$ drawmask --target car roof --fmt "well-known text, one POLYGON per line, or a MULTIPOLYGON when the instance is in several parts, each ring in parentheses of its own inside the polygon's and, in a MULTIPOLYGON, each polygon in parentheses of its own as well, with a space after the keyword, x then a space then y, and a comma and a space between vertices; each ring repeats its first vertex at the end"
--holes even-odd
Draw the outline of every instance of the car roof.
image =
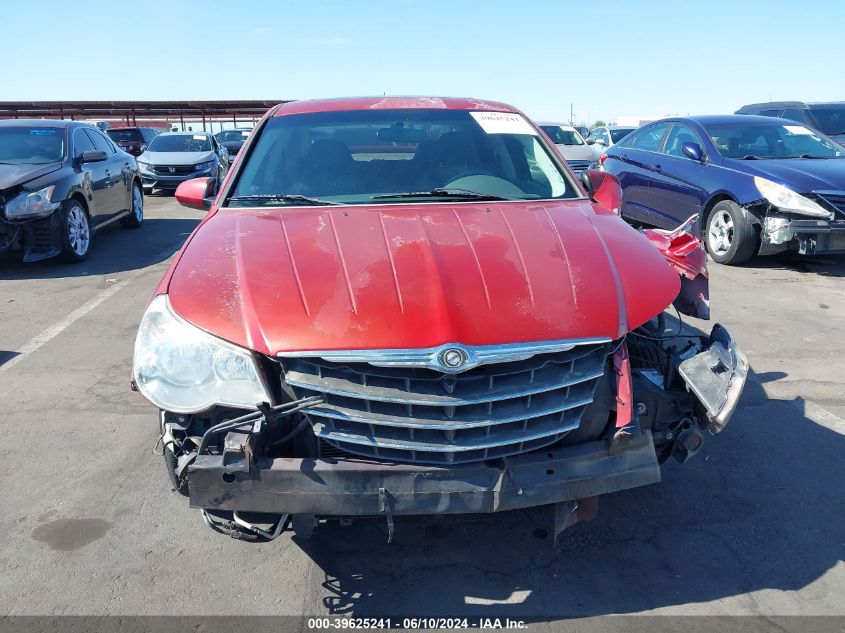
POLYGON ((15 127, 34 126, 60 128, 66 128, 72 125, 90 125, 83 122, 67 120, 43 119, 7 119, 5 120, 0 120, 0 126, 7 127, 15 127))
POLYGON ((479 110, 515 113, 521 113, 517 109, 504 103, 470 98, 409 96, 399 96, 383 97, 355 97, 331 99, 293 101, 276 106, 272 112, 272 116, 282 116, 294 114, 356 110, 393 109, 437 109, 475 111, 479 110))
POLYGON ((573 131, 577 131, 575 127, 570 124, 564 123, 544 121, 540 122, 536 122, 538 126, 554 126, 567 129, 573 131))
POLYGON ((775 118, 766 116, 739 114, 729 114, 727 115, 701 115, 688 117, 664 119, 663 121, 690 121, 698 123, 702 125, 711 124, 717 124, 737 122, 752 123, 754 122, 771 124, 775 118))
POLYGON ((179 135, 190 136, 202 135, 207 136, 211 136, 211 133, 206 131, 178 131, 176 132, 164 132, 158 135, 161 136, 175 136, 179 135))
POLYGON ((749 104, 742 106, 740 110, 752 108, 773 108, 801 106, 840 106, 845 105, 845 101, 817 102, 789 101, 778 101, 776 102, 768 102, 749 104))

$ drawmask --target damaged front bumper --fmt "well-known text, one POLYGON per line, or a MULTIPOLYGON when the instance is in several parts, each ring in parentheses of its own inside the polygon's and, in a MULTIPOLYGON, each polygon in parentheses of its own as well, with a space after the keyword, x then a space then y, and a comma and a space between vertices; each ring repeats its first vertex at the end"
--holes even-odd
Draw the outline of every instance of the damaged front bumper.
POLYGON ((28 263, 50 258, 61 253, 61 217, 57 211, 46 217, 16 222, 11 222, 0 218, 0 253, 8 251, 24 251, 23 261, 28 263))
POLYGON ((801 254, 811 255, 825 253, 831 254, 838 253, 845 253, 845 220, 811 219, 794 219, 790 217, 777 215, 770 215, 764 219, 762 227, 762 239, 761 250, 762 254, 788 249, 796 250, 801 254))
POLYGON ((357 458, 265 458, 233 468, 224 455, 199 456, 189 469, 190 506, 212 510, 335 516, 413 515, 497 512, 586 498, 659 482, 660 471, 651 435, 645 432, 618 454, 610 454, 606 442, 598 441, 538 451, 501 460, 456 465, 449 467, 381 462, 357 458))
MULTIPOLYGON (((351 516, 487 513, 582 500, 661 481, 660 468, 652 430, 635 425, 636 433, 620 445, 608 439, 542 449, 507 458, 445 466, 398 463, 351 456, 310 458, 256 456, 252 431, 234 431, 227 433, 221 454, 199 454, 186 469, 191 506, 207 510, 334 517, 351 516)), ((747 376, 748 364, 725 328, 716 324, 709 338, 689 348, 677 370, 704 413, 698 416, 699 423, 713 433, 723 430, 735 409, 747 376)))

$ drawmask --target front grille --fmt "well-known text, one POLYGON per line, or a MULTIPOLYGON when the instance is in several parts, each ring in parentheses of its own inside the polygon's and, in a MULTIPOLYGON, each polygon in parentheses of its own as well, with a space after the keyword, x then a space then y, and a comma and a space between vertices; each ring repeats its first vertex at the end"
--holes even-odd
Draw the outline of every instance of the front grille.
POLYGON ((607 358, 612 344, 580 345, 568 351, 542 354, 516 362, 481 365, 456 376, 420 368, 383 368, 360 362, 332 362, 317 358, 286 358, 281 360, 284 380, 298 398, 322 394, 326 402, 305 412, 314 432, 323 442, 350 453, 399 462, 446 464, 477 461, 514 455, 552 444, 577 427, 586 408, 592 401, 598 379, 605 373, 607 358))
POLYGON ((158 174, 167 175, 180 175, 189 174, 194 171, 194 165, 153 165, 153 171, 158 174))
POLYGON ((591 166, 591 161, 585 160, 568 160, 567 162, 571 169, 576 172, 581 172, 587 170, 591 166))
POLYGON ((817 195, 824 200, 837 211, 839 215, 845 217, 845 192, 818 192, 817 195))

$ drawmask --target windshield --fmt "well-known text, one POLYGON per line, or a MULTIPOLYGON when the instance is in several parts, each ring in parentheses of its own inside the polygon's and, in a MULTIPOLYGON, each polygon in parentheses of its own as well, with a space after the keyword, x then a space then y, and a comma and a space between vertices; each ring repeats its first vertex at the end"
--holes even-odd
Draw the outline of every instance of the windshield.
POLYGON ((579 197, 578 192, 541 142, 536 130, 520 115, 512 113, 406 109, 329 112, 274 117, 268 121, 241 172, 229 202, 235 206, 256 205, 263 196, 266 204, 297 204, 313 202, 355 204, 406 202, 412 197, 421 201, 464 200, 474 197, 514 200, 579 197))
POLYGON ((233 130, 227 130, 217 134, 217 138, 219 142, 230 142, 235 141, 242 142, 246 140, 249 134, 249 131, 233 130))
POLYGON ((143 140, 139 130, 135 129, 108 129, 106 132, 111 139, 116 142, 131 142, 143 140))
POLYGON ((0 127, 0 164, 45 164, 62 161, 64 156, 65 142, 65 132, 64 128, 29 126, 15 126, 11 127, 0 127))
POLYGON ((203 135, 179 134, 161 134, 151 141, 148 147, 148 151, 155 152, 206 152, 211 151, 211 146, 207 136, 203 135))
POLYGON ((845 155, 842 150, 829 140, 811 129, 799 124, 791 124, 782 122, 750 123, 737 121, 729 123, 704 124, 705 129, 721 155, 728 158, 745 159, 829 158, 839 158, 845 155))
POLYGON ((609 130, 613 144, 615 144, 619 142, 637 128, 613 128, 609 130))
POLYGON ((540 126, 542 130, 546 133, 555 144, 564 145, 584 145, 585 142, 579 133, 574 130, 570 130, 557 126, 540 126))
POLYGON ((822 106, 812 107, 809 108, 813 117, 816 121, 820 130, 826 134, 833 135, 845 134, 845 106, 838 106, 834 107, 830 106, 822 106))

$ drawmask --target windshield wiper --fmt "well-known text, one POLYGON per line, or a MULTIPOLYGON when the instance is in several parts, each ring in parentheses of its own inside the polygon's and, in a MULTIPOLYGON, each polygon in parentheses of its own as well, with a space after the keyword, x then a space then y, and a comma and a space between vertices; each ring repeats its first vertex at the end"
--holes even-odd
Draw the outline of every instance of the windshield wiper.
POLYGON ((758 160, 758 157, 754 155, 746 155, 742 157, 741 160, 758 160))
POLYGON ((492 201, 511 200, 513 199, 484 193, 460 189, 435 188, 429 191, 409 192, 405 192, 372 196, 370 198, 374 200, 379 199, 402 198, 425 198, 429 197, 444 198, 453 198, 475 200, 483 200, 492 201))
POLYGON ((819 156, 807 154, 803 154, 798 157, 798 158, 805 159, 825 159, 834 158, 836 157, 828 156, 819 156))
POLYGON ((229 202, 244 202, 287 203, 297 205, 313 205, 317 206, 338 205, 339 203, 305 196, 296 194, 254 194, 250 195, 233 196, 229 198, 229 202))

